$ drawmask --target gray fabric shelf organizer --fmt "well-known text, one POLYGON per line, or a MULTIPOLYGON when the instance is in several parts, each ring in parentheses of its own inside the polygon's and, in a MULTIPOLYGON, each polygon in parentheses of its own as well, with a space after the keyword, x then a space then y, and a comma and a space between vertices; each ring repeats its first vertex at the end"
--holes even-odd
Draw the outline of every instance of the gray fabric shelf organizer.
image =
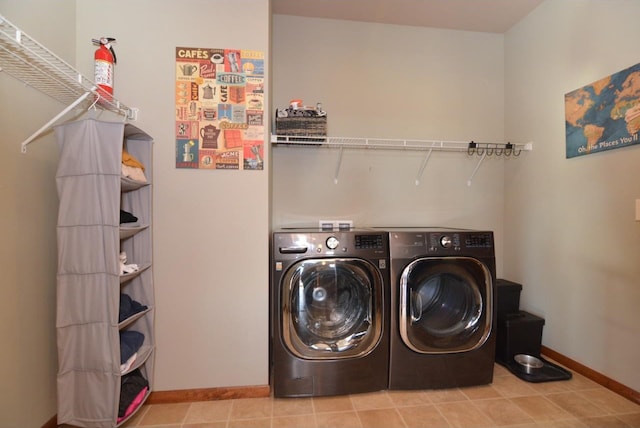
POLYGON ((59 201, 57 231, 58 249, 57 302, 56 324, 58 355, 57 391, 58 395, 58 424, 69 424, 82 427, 115 427, 127 421, 118 418, 121 378, 125 374, 138 368, 150 384, 144 400, 153 388, 154 356, 154 298, 152 266, 151 188, 152 172, 152 137, 130 124, 85 119, 60 125, 55 128, 60 156, 56 178, 59 201), (120 332, 124 329, 144 333, 144 342, 138 350, 134 364, 125 373, 121 373, 120 332), (147 183, 133 182, 122 177, 122 147, 143 164, 147 183), (136 301, 148 306, 148 310, 134 319, 119 323, 120 293, 125 293, 136 301), (140 224, 139 229, 120 233, 120 208, 136 215, 140 224), (119 253, 126 251, 128 263, 137 263, 141 270, 135 275, 121 275, 119 253))

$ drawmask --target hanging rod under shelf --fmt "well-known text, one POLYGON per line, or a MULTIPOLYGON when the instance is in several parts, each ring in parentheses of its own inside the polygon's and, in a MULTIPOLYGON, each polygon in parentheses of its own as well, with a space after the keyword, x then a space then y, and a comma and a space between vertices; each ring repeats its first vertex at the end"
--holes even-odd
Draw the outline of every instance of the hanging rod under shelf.
POLYGON ((415 181, 416 186, 420 184, 420 180, 427 163, 433 151, 465 152, 469 155, 479 155, 480 159, 467 182, 469 187, 481 164, 487 156, 519 156, 522 151, 533 151, 533 142, 519 144, 507 143, 463 141, 417 140, 390 139, 370 138, 295 136, 271 135, 271 143, 276 146, 292 147, 303 146, 334 148, 340 148, 333 183, 338 184, 338 177, 342 162, 342 156, 344 148, 428 151, 421 165, 415 181))
POLYGON ((469 152, 470 148, 470 144, 475 144, 474 148, 481 149, 504 149, 507 145, 518 152, 523 150, 528 151, 533 150, 532 143, 517 144, 492 142, 486 143, 463 141, 397 139, 367 138, 341 137, 315 137, 271 135, 271 143, 280 146, 303 146, 353 148, 386 149, 389 150, 429 150, 442 151, 469 152))
POLYGON ((26 147, 29 143, 61 117, 74 108, 89 108, 95 106, 122 115, 129 120, 137 120, 137 109, 128 107, 114 98, 108 99, 100 96, 99 103, 95 103, 98 93, 96 84, 82 75, 73 67, 15 26, 0 14, 0 72, 5 72, 17 79, 61 103, 69 106, 22 144, 22 151, 26 153, 26 147))

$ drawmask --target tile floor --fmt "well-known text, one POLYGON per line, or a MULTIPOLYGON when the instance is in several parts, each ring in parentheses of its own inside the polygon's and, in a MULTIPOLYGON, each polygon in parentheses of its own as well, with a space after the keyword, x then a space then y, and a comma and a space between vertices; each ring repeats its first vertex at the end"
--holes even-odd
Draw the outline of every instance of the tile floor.
POLYGON ((640 406, 620 396, 576 373, 571 380, 543 383, 529 383, 521 380, 496 363, 493 384, 485 386, 443 390, 389 391, 333 397, 290 399, 258 398, 156 405, 146 405, 123 427, 166 428, 281 428, 291 427, 300 428, 437 427, 441 428, 462 427, 507 427, 511 428, 570 427, 592 427, 596 428, 640 427, 640 406))

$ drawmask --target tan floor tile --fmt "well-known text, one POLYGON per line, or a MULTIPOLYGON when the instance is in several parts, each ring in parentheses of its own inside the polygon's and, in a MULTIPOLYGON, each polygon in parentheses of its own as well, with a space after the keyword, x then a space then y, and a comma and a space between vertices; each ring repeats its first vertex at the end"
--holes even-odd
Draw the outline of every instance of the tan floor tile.
POLYGON ((404 422, 395 408, 389 408, 387 409, 379 409, 358 411, 358 415, 362 424, 362 428, 406 428, 404 422))
POLYGON ((513 376, 511 373, 508 369, 501 365, 496 363, 495 365, 494 363, 494 378, 496 377, 509 376, 513 376))
POLYGON ((494 378, 494 381, 492 385, 494 389, 500 393, 504 397, 511 397, 535 395, 538 394, 528 383, 514 376, 507 376, 503 377, 494 378))
POLYGON ((640 428, 640 413, 635 413, 631 414, 617 415, 618 418, 624 421, 631 427, 636 428, 640 428))
POLYGON ((602 386, 591 380, 579 374, 574 372, 571 379, 563 382, 566 386, 568 390, 572 391, 588 389, 592 389, 601 388, 602 386))
POLYGON ((428 396, 424 392, 420 390, 414 391, 388 391, 387 394, 395 406, 399 407, 412 406, 422 406, 430 403, 428 396))
POLYGON ((541 394, 545 394, 562 392, 566 392, 570 390, 568 387, 567 381, 552 381, 548 382, 536 382, 531 382, 527 384, 538 393, 541 394))
POLYGON ((313 403, 314 409, 316 413, 331 412, 336 412, 353 411, 354 409, 353 405, 349 396, 336 396, 334 397, 313 397, 313 403))
MULTIPOLYGON (((542 428, 540 427, 542 426, 537 423, 534 422, 530 423, 521 424, 511 425, 507 425, 500 427, 503 428, 542 428)), ((544 428, 549 428, 545 426, 544 428)))
POLYGON ((195 402, 191 403, 184 421, 186 423, 192 423, 211 422, 222 421, 226 422, 229 418, 232 402, 231 400, 222 400, 220 401, 211 401, 195 402))
POLYGON ((458 402, 461 401, 468 401, 468 399, 460 390, 456 388, 451 389, 429 390, 424 392, 432 403, 458 402))
POLYGON ((494 426, 494 423, 478 409, 472 405, 470 401, 464 402, 442 403, 435 405, 450 425, 455 428, 481 428, 494 426))
POLYGON ((272 415, 273 399, 269 398, 248 398, 244 399, 237 399, 232 401, 231 413, 230 417, 232 420, 241 419, 266 418, 270 418, 272 415))
POLYGON ((628 428, 629 426, 624 422, 615 416, 600 416, 602 417, 585 418, 581 418, 580 421, 590 428, 604 428, 602 427, 611 428, 628 428))
POLYGON ((275 428, 316 428, 316 420, 314 414, 309 415, 302 415, 288 416, 274 417, 272 420, 272 426, 275 428))
MULTIPOLYGON (((190 424, 192 423, 183 424, 177 427, 184 428, 226 428, 228 422, 224 421, 219 421, 217 422, 208 422, 198 423, 190 424)), ((162 426, 162 428, 169 428, 166 426, 162 426)))
POLYGON ((533 423, 534 419, 527 414, 518 406, 506 398, 494 399, 478 400, 473 402, 474 405, 494 422, 496 426, 502 426, 529 423, 533 423))
POLYGON ((408 427, 415 428, 449 428, 450 426, 446 420, 437 409, 435 405, 423 405, 425 406, 409 407, 403 407, 398 409, 398 411, 408 427))
POLYGON ((545 396, 547 398, 552 402, 575 417, 580 418, 600 416, 603 416, 607 414, 606 410, 601 408, 584 398, 575 393, 569 392, 564 393, 549 394, 545 396))
POLYGON ((513 403, 530 416, 536 421, 541 422, 572 418, 570 414, 559 407, 543 396, 528 396, 526 397, 515 397, 510 399, 513 403))
POLYGON ((145 405, 122 428, 366 428, 370 427, 447 428, 478 428, 485 427, 522 428, 629 428, 640 428, 640 406, 579 375, 570 381, 531 383, 523 381, 497 365, 493 385, 437 390, 385 391, 345 396, 277 399, 273 398, 259 398, 187 403, 145 405))
POLYGON ((283 416, 306 415, 314 413, 313 402, 312 398, 288 398, 284 399, 273 399, 273 417, 283 416))
POLYGON ((228 428, 271 428, 271 418, 258 418, 256 419, 244 419, 230 420, 228 424, 228 428))
POLYGON ((574 417, 569 419, 553 421, 540 422, 538 425, 541 428, 584 428, 587 426, 574 417))
POLYGON ((138 426, 149 426, 166 424, 179 424, 183 422, 190 406, 190 403, 175 403, 173 404, 149 405, 146 412, 138 424, 138 426))
MULTIPOLYGON (((181 428, 184 426, 181 424, 168 424, 170 425, 164 424, 160 424, 162 425, 145 425, 145 428, 181 428)), ((124 425, 122 426, 126 426, 128 425, 124 425)))
POLYGON ((393 408, 394 404, 385 390, 379 392, 360 394, 355 394, 350 396, 353 405, 356 410, 363 410, 378 409, 393 408))
POLYGON ((468 399, 473 400, 481 399, 498 398, 502 396, 491 384, 482 386, 462 388, 461 391, 468 399))
POLYGON ((363 428, 355 411, 348 411, 350 412, 326 413, 316 414, 316 418, 317 428, 363 428))
POLYGON ((577 394, 596 404, 598 406, 606 410, 610 413, 616 414, 623 413, 636 413, 640 412, 640 406, 625 398, 603 387, 598 389, 578 391, 577 394))

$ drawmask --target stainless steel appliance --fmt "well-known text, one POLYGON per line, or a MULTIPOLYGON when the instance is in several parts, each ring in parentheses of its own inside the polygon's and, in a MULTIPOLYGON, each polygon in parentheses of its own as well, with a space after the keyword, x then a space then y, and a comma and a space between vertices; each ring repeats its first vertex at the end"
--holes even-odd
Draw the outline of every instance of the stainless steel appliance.
POLYGON ((395 229, 389 230, 391 269, 391 321, 389 389, 435 389, 487 384, 492 382, 495 351, 495 296, 495 252, 492 232, 438 228, 417 230, 395 229))
POLYGON ((389 271, 388 234, 380 231, 357 230, 339 231, 324 231, 309 229, 291 229, 273 232, 270 300, 271 383, 275 397, 291 397, 337 395, 382 390, 388 387, 389 325, 389 271))

